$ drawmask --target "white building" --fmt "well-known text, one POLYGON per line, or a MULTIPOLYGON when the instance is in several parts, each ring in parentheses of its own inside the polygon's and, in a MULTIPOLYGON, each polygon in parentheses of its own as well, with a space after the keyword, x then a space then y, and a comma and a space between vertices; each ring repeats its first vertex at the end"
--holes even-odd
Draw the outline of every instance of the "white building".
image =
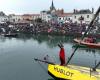
POLYGON ((52 3, 50 7, 50 10, 46 11, 45 10, 40 12, 41 19, 48 22, 51 21, 57 21, 56 8, 54 7, 53 0, 52 3))
POLYGON ((93 9, 92 12, 88 9, 85 10, 79 10, 81 11, 74 10, 74 12, 72 16, 72 22, 75 23, 75 22, 80 23, 84 23, 89 24, 91 21, 94 15, 93 13, 93 9))
POLYGON ((98 18, 99 19, 98 21, 100 24, 100 12, 98 18))
POLYGON ((41 18, 40 15, 41 14, 32 14, 33 21, 34 20, 40 18, 41 18))
POLYGON ((0 12, 0 23, 2 23, 8 21, 8 16, 6 15, 4 14, 6 13, 0 12))
POLYGON ((58 22, 68 22, 72 21, 72 17, 73 13, 64 13, 62 14, 58 14, 58 22))
POLYGON ((9 21, 12 22, 18 22, 22 20, 23 20, 22 15, 18 15, 10 14, 9 17, 9 21))
POLYGON ((41 11, 40 13, 41 19, 48 22, 50 19, 51 21, 51 14, 47 11, 41 11))

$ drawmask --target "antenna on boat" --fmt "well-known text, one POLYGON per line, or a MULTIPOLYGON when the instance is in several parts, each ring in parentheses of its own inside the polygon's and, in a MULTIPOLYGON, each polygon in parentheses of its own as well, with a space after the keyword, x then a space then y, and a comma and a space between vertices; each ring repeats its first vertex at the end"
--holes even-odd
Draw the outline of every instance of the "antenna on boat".
MULTIPOLYGON (((98 15, 100 11, 100 5, 97 11, 89 25, 87 29, 81 39, 83 40, 84 38, 87 34, 87 33, 93 26, 94 21, 98 15)), ((74 50, 72 53, 72 54, 68 60, 66 64, 67 66, 75 53, 79 46, 79 43, 78 45, 74 50)))

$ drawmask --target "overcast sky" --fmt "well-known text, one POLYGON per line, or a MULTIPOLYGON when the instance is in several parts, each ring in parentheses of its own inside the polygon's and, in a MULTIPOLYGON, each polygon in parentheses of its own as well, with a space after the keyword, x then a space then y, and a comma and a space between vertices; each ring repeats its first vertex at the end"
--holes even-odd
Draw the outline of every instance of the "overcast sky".
MULTIPOLYGON (((2 11, 6 13, 7 14, 11 14, 13 13, 18 14, 31 13, 29 14, 34 13, 38 13, 43 10, 48 10, 51 5, 52 0, 0 0, 0 11, 2 11)), ((54 0, 54 4, 57 10, 58 8, 61 9, 63 8, 65 12, 72 12, 74 8, 75 9, 90 9, 91 11, 92 6, 95 10, 95 12, 100 5, 100 0, 54 0)))

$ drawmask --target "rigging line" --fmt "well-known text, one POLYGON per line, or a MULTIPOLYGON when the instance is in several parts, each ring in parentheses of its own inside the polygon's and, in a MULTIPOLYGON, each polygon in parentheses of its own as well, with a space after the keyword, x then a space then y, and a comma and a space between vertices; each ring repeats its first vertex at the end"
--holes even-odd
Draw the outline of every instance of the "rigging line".
POLYGON ((46 62, 51 62, 55 63, 54 58, 52 58, 56 56, 52 56, 52 57, 47 54, 44 58, 46 58, 43 60, 47 60, 44 62, 48 61, 46 62))
POLYGON ((47 69, 38 61, 38 63, 45 72, 48 73, 47 69))
POLYGON ((50 60, 55 63, 56 63, 55 59, 54 58, 58 59, 57 58, 55 55, 51 55, 53 56, 49 58, 52 58, 50 60))
MULTIPOLYGON (((85 36, 86 36, 88 31, 90 30, 93 25, 94 20, 95 20, 98 15, 100 11, 100 5, 97 11, 89 25, 88 29, 86 31, 82 37, 82 41, 83 40, 85 36)), ((65 65, 68 65, 70 61, 75 53, 79 46, 79 43, 78 45, 72 53, 71 57, 70 57, 65 65)))
POLYGON ((48 72, 46 68, 38 61, 38 63, 45 72, 46 73, 48 74, 48 72))
POLYGON ((96 68, 99 67, 100 63, 100 60, 97 65, 93 68, 92 67, 93 71, 96 71, 96 68))
POLYGON ((74 49, 74 50, 72 54, 65 65, 67 65, 69 63, 77 49, 78 49, 79 45, 74 49))
POLYGON ((51 62, 44 60, 39 59, 35 58, 33 59, 36 61, 41 62, 49 64, 53 64, 54 66, 54 64, 55 63, 51 62))
POLYGON ((46 61, 35 58, 33 59, 38 62, 38 63, 45 72, 48 73, 47 69, 39 62, 47 63, 49 64, 49 63, 53 64, 50 62, 46 61))

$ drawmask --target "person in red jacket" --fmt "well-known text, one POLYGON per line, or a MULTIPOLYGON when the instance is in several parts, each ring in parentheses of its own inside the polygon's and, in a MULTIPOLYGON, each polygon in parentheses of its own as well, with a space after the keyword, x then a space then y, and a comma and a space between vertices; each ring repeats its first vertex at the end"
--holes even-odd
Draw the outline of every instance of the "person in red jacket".
POLYGON ((65 53, 64 46, 62 44, 58 44, 58 45, 60 49, 59 56, 61 63, 60 65, 65 65, 65 53))

